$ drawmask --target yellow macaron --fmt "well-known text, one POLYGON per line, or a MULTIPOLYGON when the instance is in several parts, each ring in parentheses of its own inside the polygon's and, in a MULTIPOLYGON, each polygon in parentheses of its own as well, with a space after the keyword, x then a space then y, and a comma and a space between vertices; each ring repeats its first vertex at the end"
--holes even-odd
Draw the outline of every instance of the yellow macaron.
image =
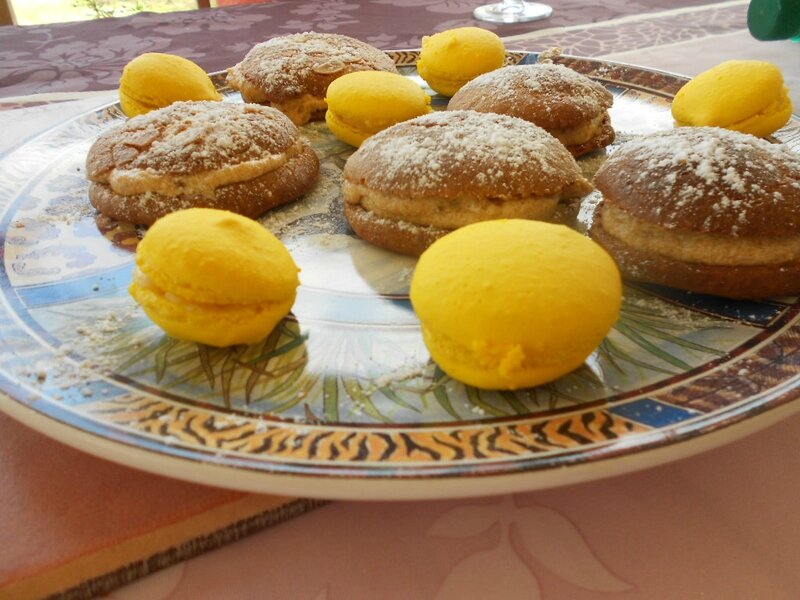
POLYGON ((436 92, 446 96, 452 96, 466 83, 479 75, 496 69, 503 65, 505 58, 505 48, 501 39, 495 33, 476 27, 464 27, 447 30, 431 36, 423 36, 421 53, 417 63, 417 68, 420 75, 436 92))
POLYGON ((347 143, 357 147, 368 137, 395 124, 430 112, 430 96, 415 82, 399 74, 381 71, 359 71, 344 75, 333 81, 327 89, 326 98, 327 107, 326 122, 330 130, 339 138, 347 143))
POLYGON ((702 73, 683 86, 675 96, 672 106, 672 113, 678 125, 721 127, 763 137, 772 133, 788 122, 792 113, 792 103, 780 69, 772 63, 752 60, 730 60, 722 63, 702 73))
POLYGON ((120 102, 123 112, 130 117, 146 113, 152 110, 165 107, 175 102, 193 100, 200 101, 204 100, 217 101, 223 99, 216 90, 207 73, 195 63, 180 56, 160 53, 144 53, 129 62, 124 68, 119 87, 120 102))
POLYGON ((555 379, 579 367, 604 338, 618 318, 622 292, 621 278, 614 261, 597 243, 565 226, 519 219, 478 222, 459 229, 439 239, 422 254, 412 278, 410 293, 412 305, 421 322, 424 340, 433 360, 451 377, 478 388, 511 389, 535 386, 555 379))
POLYGON ((173 337, 215 346, 254 343, 264 338, 291 309, 299 283, 297 266, 285 246, 273 235, 257 222, 237 214, 217 209, 193 208, 172 213, 158 220, 147 232, 137 249, 134 279, 129 291, 153 321, 173 337))

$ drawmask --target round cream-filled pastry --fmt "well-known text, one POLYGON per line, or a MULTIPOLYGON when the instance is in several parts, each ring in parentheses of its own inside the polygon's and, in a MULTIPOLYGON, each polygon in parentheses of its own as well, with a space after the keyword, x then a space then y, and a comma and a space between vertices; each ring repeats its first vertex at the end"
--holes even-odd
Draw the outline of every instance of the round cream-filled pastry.
POLYGON ((179 102, 134 118, 102 134, 91 147, 87 156, 87 172, 90 200, 98 211, 117 220, 149 225, 162 216, 180 209, 199 207, 224 209, 254 218, 274 207, 298 198, 313 186, 319 171, 319 160, 312 148, 302 140, 296 127, 285 115, 272 108, 254 105, 219 102, 179 102))
POLYGON ((577 163, 564 146, 544 130, 526 121, 508 116, 470 111, 448 111, 430 114, 397 124, 367 139, 345 164, 343 189, 346 217, 356 233, 368 242, 403 254, 418 255, 437 239, 455 229, 475 222, 505 218, 544 220, 551 218, 559 202, 580 197, 592 190, 592 186, 582 175, 577 163))
POLYGON ((278 109, 291 118, 295 124, 301 125, 310 121, 324 119, 327 106, 325 100, 328 85, 340 76, 356 71, 377 70, 397 73, 393 60, 385 53, 362 41, 344 35, 310 32, 272 38, 252 48, 240 63, 228 69, 227 82, 232 88, 240 91, 245 101, 268 105, 278 109))
POLYGON ((504 67, 477 77, 460 89, 450 100, 447 110, 472 110, 510 115, 527 120, 545 129, 565 145, 575 157, 611 144, 615 137, 608 110, 613 104, 613 95, 599 83, 563 65, 551 64, 534 64, 504 67))
POLYGON ((603 164, 594 181, 604 197, 598 208, 589 234, 610 252, 627 278, 732 298, 761 298, 800 294, 800 157, 786 147, 745 134, 716 127, 680 128, 628 141, 603 164))

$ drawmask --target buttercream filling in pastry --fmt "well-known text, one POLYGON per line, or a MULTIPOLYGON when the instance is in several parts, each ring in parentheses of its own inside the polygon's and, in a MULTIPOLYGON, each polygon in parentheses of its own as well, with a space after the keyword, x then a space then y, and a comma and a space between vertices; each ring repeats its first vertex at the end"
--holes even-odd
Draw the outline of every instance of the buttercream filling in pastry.
POLYGON ((599 216, 601 225, 606 232, 624 243, 641 251, 654 253, 685 262, 726 266, 763 265, 780 264, 800 260, 800 236, 777 237, 779 236, 739 237, 719 234, 679 231, 650 223, 633 216, 625 211, 605 203, 599 216))
POLYGON ((585 143, 602 133, 602 127, 605 120, 608 119, 608 112, 602 112, 586 122, 570 128, 559 129, 551 127, 548 131, 562 143, 566 146, 571 146, 585 143))
POLYGON ((244 101, 250 103, 266 104, 268 100, 267 95, 257 86, 253 84, 234 70, 229 70, 227 77, 227 83, 235 89, 239 90, 244 101))
POLYGON ((251 180, 283 167, 303 150, 304 144, 298 140, 284 152, 273 154, 231 165, 222 165, 211 171, 188 174, 166 174, 150 168, 113 168, 108 175, 108 184, 115 193, 126 196, 149 193, 155 193, 167 196, 175 196, 188 195, 213 197, 215 190, 220 186, 251 180))
POLYGON ((344 170, 345 215, 356 234, 370 243, 402 253, 419 256, 435 239, 461 227, 481 221, 505 219, 546 220, 552 219, 560 202, 584 196, 594 188, 583 176, 574 158, 564 146, 543 129, 525 120, 493 113, 455 110, 428 114, 398 123, 370 137, 347 160, 344 170))
POLYGON ((466 195, 456 198, 431 197, 417 198, 406 198, 383 193, 346 181, 344 189, 345 202, 358 205, 380 217, 400 220, 419 225, 453 229, 479 221, 506 218, 548 219, 552 215, 559 201, 557 196, 508 199, 489 199, 466 195))
POLYGON ((279 110, 289 117, 295 124, 302 124, 307 122, 318 114, 326 111, 327 105, 324 99, 310 94, 305 94, 300 97, 280 102, 276 101, 271 102, 267 102, 267 104, 279 110))
POLYGON ((306 93, 299 96, 283 100, 271 99, 261 90, 244 79, 232 79, 236 84, 240 90, 245 101, 272 107, 282 112, 296 125, 304 124, 319 113, 324 113, 327 108, 325 99, 314 94, 306 93))

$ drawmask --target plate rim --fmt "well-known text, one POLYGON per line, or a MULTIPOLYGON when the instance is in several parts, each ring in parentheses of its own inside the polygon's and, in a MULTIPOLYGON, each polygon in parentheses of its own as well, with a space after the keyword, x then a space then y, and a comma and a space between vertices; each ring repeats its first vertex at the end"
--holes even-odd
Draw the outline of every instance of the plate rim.
POLYGON ((593 482, 665 465, 722 447, 756 433, 782 421, 800 411, 800 402, 790 401, 758 415, 701 435, 619 456, 613 456, 545 471, 550 477, 541 477, 537 470, 483 476, 477 479, 487 484, 477 487, 471 477, 402 478, 320 477, 237 469, 227 465, 199 461, 151 451, 138 446, 131 446, 72 426, 33 409, 0 392, 0 410, 13 419, 50 438, 77 450, 131 468, 187 482, 213 486, 245 492, 329 500, 366 501, 420 501, 492 496, 513 493, 531 492, 593 482))

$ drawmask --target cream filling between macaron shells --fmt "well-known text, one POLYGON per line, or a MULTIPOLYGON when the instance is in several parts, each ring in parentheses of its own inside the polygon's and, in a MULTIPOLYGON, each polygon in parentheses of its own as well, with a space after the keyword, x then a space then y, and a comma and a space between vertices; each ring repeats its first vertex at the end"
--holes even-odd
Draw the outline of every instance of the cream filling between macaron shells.
POLYGON ((173 305, 178 306, 189 311, 228 310, 235 310, 243 308, 261 308, 268 311, 273 310, 285 304, 289 298, 278 300, 271 300, 253 303, 221 303, 201 302, 193 301, 177 295, 160 287, 146 274, 137 266, 133 272, 133 283, 141 289, 147 290, 164 298, 164 300, 173 305))
POLYGON ((791 100, 788 93, 788 88, 784 87, 783 95, 775 99, 766 105, 762 107, 756 112, 737 121, 727 122, 717 118, 717 123, 708 123, 701 119, 693 119, 688 122, 675 119, 678 126, 717 126, 748 133, 760 127, 764 121, 775 121, 777 127, 781 126, 777 123, 790 119, 792 108, 791 100))

